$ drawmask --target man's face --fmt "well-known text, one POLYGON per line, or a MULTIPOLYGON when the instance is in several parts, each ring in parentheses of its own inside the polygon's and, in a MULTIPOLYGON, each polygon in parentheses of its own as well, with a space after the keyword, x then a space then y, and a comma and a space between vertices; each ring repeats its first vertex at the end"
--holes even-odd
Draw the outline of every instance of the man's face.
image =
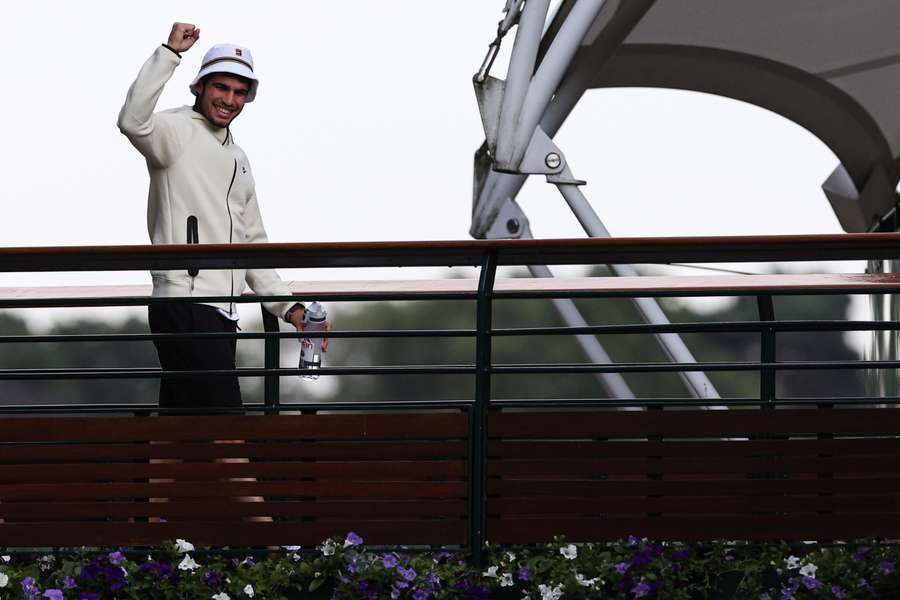
POLYGON ((201 84, 195 105, 196 109, 209 121, 219 127, 227 127, 242 110, 247 98, 250 88, 250 82, 242 77, 226 74, 213 74, 206 77, 201 84))

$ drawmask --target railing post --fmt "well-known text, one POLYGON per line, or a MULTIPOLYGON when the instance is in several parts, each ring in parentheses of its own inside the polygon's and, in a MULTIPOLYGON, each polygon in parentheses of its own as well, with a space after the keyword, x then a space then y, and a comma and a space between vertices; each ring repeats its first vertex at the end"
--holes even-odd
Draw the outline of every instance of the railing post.
POLYGON ((469 449, 469 534, 468 538, 474 564, 478 567, 483 566, 484 556, 486 513, 487 429, 487 416, 491 393, 491 340, 493 288, 497 264, 497 251, 489 250, 483 255, 476 305, 476 352, 475 403, 470 414, 469 449))
MULTIPOLYGON (((265 413, 270 414, 277 414, 280 410, 279 375, 267 373, 264 377, 264 397, 265 413)), ((264 369, 277 369, 280 365, 280 339, 276 337, 266 337, 264 341, 264 369)), ((265 332, 276 332, 280 330, 278 318, 261 306, 263 326, 265 332)))
MULTIPOLYGON (((776 396, 776 369, 772 367, 760 367, 760 401, 769 404, 774 403, 776 396)), ((760 359, 761 363, 774 363, 776 359, 776 334, 774 326, 768 325, 762 329, 760 359)), ((761 321, 771 322, 775 320, 775 315, 773 299, 770 295, 757 296, 759 317, 761 321)))

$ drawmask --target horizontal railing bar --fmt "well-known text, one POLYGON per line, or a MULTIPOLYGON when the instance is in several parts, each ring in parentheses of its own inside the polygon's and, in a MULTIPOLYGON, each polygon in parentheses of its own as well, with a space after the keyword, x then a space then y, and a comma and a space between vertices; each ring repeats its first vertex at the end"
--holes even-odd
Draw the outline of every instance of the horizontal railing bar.
POLYGON ((765 368, 773 368, 779 370, 835 370, 900 368, 900 360, 892 361, 796 361, 774 362, 709 362, 687 363, 654 363, 574 364, 495 365, 490 368, 493 374, 599 373, 636 373, 696 371, 758 371, 765 368))
POLYGON ((499 265, 610 264, 653 264, 713 262, 826 261, 900 258, 900 233, 860 234, 638 238, 585 238, 554 240, 491 240, 277 244, 163 245, 0 248, 0 272, 140 270, 231 269, 238 268, 322 268, 420 266, 479 266, 485 252, 496 252, 499 265))
POLYGON ((492 399, 491 405, 498 408, 547 408, 570 407, 597 408, 649 407, 665 406, 680 407, 725 406, 747 406, 768 407, 774 406, 839 405, 900 404, 900 397, 848 397, 826 398, 779 398, 770 402, 757 398, 724 398, 708 399, 672 398, 630 399, 626 400, 614 399, 562 399, 558 400, 546 399, 492 399))
POLYGON ((444 365, 442 366, 415 366, 337 367, 324 367, 317 369, 277 368, 272 369, 249 367, 235 369, 166 371, 155 368, 102 368, 88 369, 70 368, 48 369, 0 369, 0 380, 24 380, 45 379, 49 380, 70 379, 130 379, 172 377, 181 378, 201 375, 210 376, 262 377, 266 375, 287 376, 312 375, 411 375, 432 374, 455 375, 473 375, 476 367, 463 365, 444 365))
MULTIPOLYGON (((125 379, 170 377, 215 376, 261 377, 266 375, 287 376, 312 374, 323 375, 372 375, 427 374, 470 375, 475 373, 474 365, 431 365, 422 366, 323 367, 318 369, 276 368, 261 368, 247 367, 235 369, 167 371, 143 368, 99 368, 89 369, 69 368, 47 369, 0 369, 0 380, 65 379, 125 379)), ((758 362, 639 363, 593 364, 578 363, 495 365, 490 368, 491 373, 501 375, 507 374, 644 373, 657 373, 691 371, 758 371, 765 368, 772 368, 780 370, 840 370, 900 368, 900 360, 888 361, 806 361, 758 362)))
POLYGON ((142 341, 182 339, 214 339, 218 338, 241 339, 296 339, 301 337, 310 338, 395 338, 474 337, 476 330, 397 330, 321 331, 249 332, 166 333, 114 334, 76 334, 0 336, 0 343, 52 343, 61 342, 142 341))
MULTIPOLYGON (((271 412, 272 408, 260 403, 247 403, 240 407, 233 406, 194 408, 161 408, 155 403, 115 404, 46 404, 0 405, 0 414, 33 413, 106 413, 110 412, 153 413, 162 411, 167 414, 219 414, 226 413, 235 414, 271 412)), ((474 404, 474 400, 444 400, 438 401, 420 400, 408 401, 379 401, 291 403, 282 401, 279 413, 318 411, 367 410, 413 410, 426 409, 430 410, 459 409, 466 411, 474 404)))
POLYGON ((900 322, 894 321, 825 321, 805 320, 775 321, 726 321, 702 323, 673 323, 661 325, 633 324, 569 327, 562 326, 558 327, 506 328, 492 330, 491 335, 495 337, 505 337, 539 335, 625 334, 686 333, 721 332, 733 333, 746 332, 759 332, 770 327, 779 332, 853 331, 884 330, 900 330, 900 322))
POLYGON ((0 299, 0 308, 53 308, 146 306, 150 304, 164 304, 188 301, 194 303, 246 303, 309 301, 316 300, 338 302, 413 301, 426 300, 430 301, 475 300, 475 294, 445 294, 441 293, 419 294, 390 294, 363 296, 359 294, 348 293, 346 294, 324 294, 295 296, 268 296, 264 297, 252 295, 217 297, 191 297, 187 298, 171 297, 73 298, 50 299, 46 298, 36 299, 0 299))

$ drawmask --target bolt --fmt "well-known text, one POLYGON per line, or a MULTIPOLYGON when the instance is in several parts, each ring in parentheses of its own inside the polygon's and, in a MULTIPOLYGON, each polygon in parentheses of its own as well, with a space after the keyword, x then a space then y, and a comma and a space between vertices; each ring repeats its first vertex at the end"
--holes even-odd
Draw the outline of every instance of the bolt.
POLYGON ((520 224, 519 220, 515 218, 512 218, 507 221, 506 226, 507 229, 510 234, 515 234, 519 232, 520 228, 520 224))
POLYGON ((556 169, 559 168, 562 162, 560 155, 554 152, 550 152, 545 158, 545 162, 546 166, 552 169, 556 169))

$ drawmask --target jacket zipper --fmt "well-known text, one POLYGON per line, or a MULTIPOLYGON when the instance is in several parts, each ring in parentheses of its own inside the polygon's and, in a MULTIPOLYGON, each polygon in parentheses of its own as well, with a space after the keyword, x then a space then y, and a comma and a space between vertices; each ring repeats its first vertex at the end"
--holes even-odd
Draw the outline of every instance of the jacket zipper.
MULTIPOLYGON (((233 243, 233 219, 229 201, 230 194, 236 177, 237 167, 237 160, 234 159, 233 173, 231 179, 225 199, 226 208, 229 218, 229 244, 233 243)), ((233 270, 229 270, 230 288, 230 297, 233 297, 233 270)), ((229 314, 233 314, 234 302, 229 302, 229 314)))

